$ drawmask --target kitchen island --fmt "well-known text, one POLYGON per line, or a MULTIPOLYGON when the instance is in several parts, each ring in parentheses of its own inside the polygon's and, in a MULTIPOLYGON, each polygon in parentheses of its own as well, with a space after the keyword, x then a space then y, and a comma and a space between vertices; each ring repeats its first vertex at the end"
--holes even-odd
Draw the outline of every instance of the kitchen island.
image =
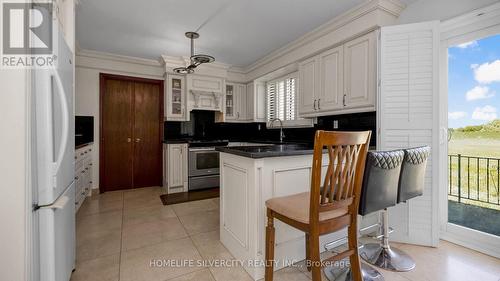
MULTIPOLYGON (((249 147, 221 147, 216 149, 220 152, 220 240, 233 256, 242 263, 245 269, 255 281, 264 277, 266 210, 265 201, 271 198, 289 195, 304 192, 310 190, 313 150, 313 146, 290 144, 269 146, 249 147)), ((304 233, 275 219, 276 240, 275 245, 275 270, 288 266, 295 262, 305 259, 305 242, 304 233)), ((320 251, 324 251, 324 244, 346 235, 346 230, 337 232, 320 238, 320 251)), ((328 155, 324 153, 323 162, 324 175, 328 165, 328 155)))

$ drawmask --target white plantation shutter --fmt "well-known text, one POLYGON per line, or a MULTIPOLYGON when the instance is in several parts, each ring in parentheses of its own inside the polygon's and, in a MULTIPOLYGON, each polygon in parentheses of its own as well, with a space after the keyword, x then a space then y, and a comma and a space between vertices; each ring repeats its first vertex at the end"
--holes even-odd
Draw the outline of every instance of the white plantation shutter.
POLYGON ((392 239, 396 241, 432 246, 436 246, 439 240, 438 207, 438 179, 437 172, 438 116, 437 112, 438 94, 438 54, 439 39, 438 22, 426 22, 416 24, 382 27, 380 43, 380 87, 378 103, 379 127, 379 148, 385 150, 430 145, 433 150, 429 159, 426 172, 426 184, 423 196, 412 199, 389 209, 389 221, 396 231, 391 234, 392 239))
POLYGON ((286 120, 295 120, 296 105, 295 100, 296 95, 295 88, 295 83, 296 79, 294 78, 290 78, 286 80, 286 106, 285 110, 286 120))
POLYGON ((296 87, 297 79, 295 74, 294 74, 271 81, 267 82, 267 121, 271 120, 275 118, 278 118, 285 122, 286 121, 290 121, 297 120, 296 87))
POLYGON ((278 100, 277 104, 278 104, 277 110, 278 114, 277 114, 279 119, 283 121, 285 120, 284 112, 285 104, 286 106, 285 95, 285 81, 278 81, 277 84, 277 94, 278 100))
POLYGON ((276 118, 276 84, 274 83, 268 83, 267 86, 267 119, 270 120, 276 118))

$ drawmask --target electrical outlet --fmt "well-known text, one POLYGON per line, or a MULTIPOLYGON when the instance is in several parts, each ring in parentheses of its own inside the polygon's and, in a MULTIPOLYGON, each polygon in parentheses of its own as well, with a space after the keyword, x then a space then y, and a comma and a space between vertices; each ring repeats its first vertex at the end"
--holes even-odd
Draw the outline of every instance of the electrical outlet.
POLYGON ((333 120, 333 129, 338 129, 339 125, 338 124, 338 120, 333 120))

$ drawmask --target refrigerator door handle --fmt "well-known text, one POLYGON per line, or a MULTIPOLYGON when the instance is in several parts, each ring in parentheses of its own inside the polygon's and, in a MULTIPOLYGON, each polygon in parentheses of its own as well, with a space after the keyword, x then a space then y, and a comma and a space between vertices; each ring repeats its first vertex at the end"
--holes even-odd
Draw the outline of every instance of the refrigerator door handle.
POLYGON ((63 160, 64 155, 68 144, 69 132, 69 113, 68 106, 65 94, 63 85, 60 77, 56 69, 52 69, 52 73, 51 75, 54 79, 57 89, 58 97, 59 97, 62 109, 62 124, 61 145, 54 163, 53 164, 53 175, 56 175, 58 171, 63 160))
POLYGON ((48 205, 44 205, 40 206, 39 205, 35 205, 34 208, 35 211, 41 209, 63 209, 69 201, 71 199, 67 196, 62 196, 52 204, 48 205))

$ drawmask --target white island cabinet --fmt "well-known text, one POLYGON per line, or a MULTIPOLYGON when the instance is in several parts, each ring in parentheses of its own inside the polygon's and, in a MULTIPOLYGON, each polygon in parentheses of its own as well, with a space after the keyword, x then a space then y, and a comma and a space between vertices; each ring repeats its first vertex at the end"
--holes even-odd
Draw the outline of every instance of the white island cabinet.
MULTIPOLYGON (((312 165, 312 150, 310 155, 285 156, 262 158, 258 159, 221 152, 220 157, 221 191, 220 196, 220 240, 235 258, 242 261, 245 269, 254 280, 263 279, 265 270, 263 263, 265 259, 265 240, 266 212, 265 201, 271 198, 294 194, 310 190, 310 185, 312 165)), ((278 263, 275 270, 288 266, 292 262, 297 262, 305 259, 305 234, 275 219, 275 259, 278 263)), ((320 237, 320 251, 324 252, 324 243, 346 236, 346 230, 341 231, 320 237)), ((325 174, 328 164, 328 157, 325 153, 323 160, 323 174, 325 174)))

